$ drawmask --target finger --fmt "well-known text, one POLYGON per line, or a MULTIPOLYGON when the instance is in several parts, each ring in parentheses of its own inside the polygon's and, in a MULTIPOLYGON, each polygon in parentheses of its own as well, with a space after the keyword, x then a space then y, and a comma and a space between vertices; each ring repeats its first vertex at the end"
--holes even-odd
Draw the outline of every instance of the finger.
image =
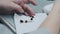
POLYGON ((30 0, 28 1, 34 5, 37 5, 36 1, 34 0, 30 0))
POLYGON ((29 16, 29 14, 27 12, 23 13, 27 16, 29 16))
POLYGON ((14 3, 11 3, 9 6, 16 10, 20 13, 24 13, 24 11, 21 6, 14 3))
POLYGON ((28 15, 33 16, 35 15, 34 11, 31 9, 33 8, 31 8, 27 5, 25 3, 24 8, 28 14, 28 15))
POLYGON ((16 0, 15 3, 17 3, 19 5, 24 5, 24 2, 21 0, 16 0))

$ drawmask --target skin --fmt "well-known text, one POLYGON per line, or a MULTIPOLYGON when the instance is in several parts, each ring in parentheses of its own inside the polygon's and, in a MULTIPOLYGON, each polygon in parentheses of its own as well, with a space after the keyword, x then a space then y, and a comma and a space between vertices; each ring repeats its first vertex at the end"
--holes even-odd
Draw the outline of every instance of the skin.
POLYGON ((39 28, 43 28, 47 29, 53 34, 58 34, 59 30, 60 20, 60 0, 56 0, 52 10, 46 19, 39 28))
POLYGON ((29 2, 34 5, 36 6, 37 5, 35 1, 36 0, 0 0, 0 10, 1 8, 5 10, 3 11, 1 11, 0 14, 9 14, 14 12, 23 13, 26 15, 32 16, 35 15, 35 14, 31 7, 30 7, 25 3, 29 2), (26 11, 25 12, 25 10, 26 10, 26 11))

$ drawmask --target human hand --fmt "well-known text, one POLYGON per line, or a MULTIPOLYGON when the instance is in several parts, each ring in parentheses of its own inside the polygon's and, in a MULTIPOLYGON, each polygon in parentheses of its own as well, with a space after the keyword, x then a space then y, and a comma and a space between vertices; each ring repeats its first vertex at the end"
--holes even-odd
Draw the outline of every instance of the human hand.
POLYGON ((36 5, 36 2, 33 0, 1 0, 0 3, 0 7, 5 9, 7 11, 1 11, 0 13, 7 14, 15 12, 11 10, 18 10, 16 12, 23 13, 25 13, 25 15, 34 15, 34 13, 32 9, 27 5, 26 6, 26 2, 29 2, 33 4, 34 5, 36 5), (26 10, 26 11, 25 12, 25 10, 26 10))

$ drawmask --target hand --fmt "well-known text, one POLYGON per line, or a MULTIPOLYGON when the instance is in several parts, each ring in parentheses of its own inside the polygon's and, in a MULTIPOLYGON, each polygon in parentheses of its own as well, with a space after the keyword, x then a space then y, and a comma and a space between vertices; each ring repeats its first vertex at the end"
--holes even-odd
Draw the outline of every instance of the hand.
POLYGON ((16 12, 23 13, 25 13, 25 15, 34 15, 34 13, 32 9, 27 5, 26 6, 26 2, 29 2, 33 4, 34 5, 36 5, 36 2, 33 0, 0 0, 0 7, 5 9, 7 11, 0 12, 0 13, 7 14, 15 12, 11 10, 18 10, 16 12), (26 10, 26 11, 25 12, 25 10, 26 10))
POLYGON ((37 5, 35 1, 36 0, 18 0, 16 3, 22 6, 25 11, 26 11, 25 14, 28 15, 35 15, 33 9, 32 11, 32 7, 31 9, 27 4, 26 6, 26 3, 30 3, 34 5, 37 5))
POLYGON ((25 3, 30 3, 34 5, 37 5, 35 1, 36 0, 21 0, 25 3))

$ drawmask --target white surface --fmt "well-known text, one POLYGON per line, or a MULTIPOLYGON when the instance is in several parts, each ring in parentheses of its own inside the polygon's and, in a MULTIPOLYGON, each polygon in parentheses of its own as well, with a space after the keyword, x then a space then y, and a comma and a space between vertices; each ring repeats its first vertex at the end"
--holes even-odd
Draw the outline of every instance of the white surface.
POLYGON ((17 14, 14 15, 14 17, 16 28, 17 34, 21 34, 33 31, 37 29, 38 29, 38 28, 43 21, 44 21, 47 16, 45 13, 38 13, 33 17, 35 17, 33 21, 31 21, 30 20, 30 17, 22 15, 23 16, 21 16, 17 14), (25 21, 26 20, 27 20, 31 22, 25 23, 20 23, 20 21, 21 19, 25 21))
POLYGON ((43 11, 44 9, 44 13, 50 13, 50 12, 52 9, 54 3, 44 6, 43 11))

